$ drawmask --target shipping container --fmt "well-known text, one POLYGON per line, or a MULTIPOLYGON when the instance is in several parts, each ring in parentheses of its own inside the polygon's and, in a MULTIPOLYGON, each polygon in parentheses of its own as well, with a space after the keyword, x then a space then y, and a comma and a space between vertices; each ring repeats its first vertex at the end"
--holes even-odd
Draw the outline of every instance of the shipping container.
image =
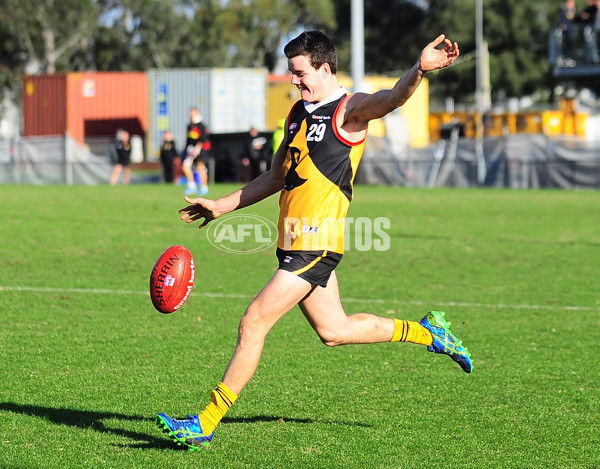
POLYGON ((148 71, 149 115, 149 125, 146 145, 149 158, 158 158, 164 133, 167 129, 172 132, 178 150, 182 151, 186 138, 186 128, 189 121, 189 111, 192 106, 197 107, 203 117, 203 121, 215 138, 220 134, 231 134, 247 132, 252 125, 261 130, 266 129, 266 99, 267 73, 265 69, 242 68, 227 69, 219 68, 210 69, 152 69, 148 71))
POLYGON ((182 151, 186 138, 186 128, 189 121, 189 110, 193 106, 198 108, 206 124, 209 113, 209 96, 208 92, 210 79, 208 70, 200 69, 150 69, 148 73, 149 128, 146 144, 149 158, 158 158, 165 130, 171 131, 178 150, 182 151))
POLYGON ((266 103, 267 71, 263 69, 216 68, 210 70, 211 86, 210 119, 212 131, 216 133, 241 132, 249 130, 253 126, 260 130, 266 130, 266 103))
POLYGON ((115 131, 120 127, 128 131, 132 135, 138 135, 145 137, 147 129, 148 110, 147 101, 147 75, 143 72, 99 72, 97 73, 68 73, 67 78, 67 128, 72 138, 80 142, 91 137, 115 136, 115 131))
POLYGON ((148 126, 147 77, 144 72, 76 72, 64 74, 31 76, 25 76, 23 80, 23 136, 63 135, 68 132, 71 137, 80 144, 99 141, 108 142, 113 138, 117 129, 122 128, 128 130, 131 135, 139 135, 145 138, 148 126))
POLYGON ((22 135, 26 137, 43 136, 64 135, 66 128, 66 75, 47 75, 31 76, 25 75, 23 78, 22 95, 23 117, 23 128, 22 135))

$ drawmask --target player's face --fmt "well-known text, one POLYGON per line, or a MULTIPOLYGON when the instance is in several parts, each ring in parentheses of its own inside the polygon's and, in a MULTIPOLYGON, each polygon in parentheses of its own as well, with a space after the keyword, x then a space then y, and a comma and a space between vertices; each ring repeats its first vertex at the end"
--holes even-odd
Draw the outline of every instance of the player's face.
POLYGON ((301 93, 301 97, 304 101, 311 102, 317 102, 323 99, 322 92, 324 80, 326 76, 325 65, 317 69, 313 68, 307 57, 301 55, 288 60, 288 67, 291 74, 291 84, 297 87, 301 93))

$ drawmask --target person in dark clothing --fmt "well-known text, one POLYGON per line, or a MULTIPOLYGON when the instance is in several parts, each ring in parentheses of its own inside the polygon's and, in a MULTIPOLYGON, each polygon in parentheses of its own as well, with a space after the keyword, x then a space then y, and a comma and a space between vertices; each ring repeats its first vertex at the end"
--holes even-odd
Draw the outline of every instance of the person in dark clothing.
POLYGON ((163 171, 163 175, 165 183, 174 183, 174 165, 175 159, 179 157, 173 137, 171 132, 167 130, 164 134, 164 138, 160 152, 160 159, 163 171))
POLYGON ((123 171, 123 181, 125 185, 129 185, 130 175, 130 167, 131 161, 130 159, 131 149, 129 132, 125 130, 121 130, 120 136, 116 141, 115 145, 117 157, 117 161, 110 180, 110 185, 116 185, 120 175, 121 171, 123 171))
POLYGON ((251 127, 247 135, 245 145, 245 155, 248 159, 251 171, 251 180, 257 177, 266 170, 266 145, 267 141, 265 137, 261 136, 255 127, 251 127))
POLYGON ((559 6, 559 15, 558 42, 559 50, 558 65, 562 67, 572 67, 576 65, 576 63, 572 56, 573 53, 572 48, 574 36, 576 32, 575 25, 577 18, 575 0, 567 0, 559 6))
POLYGON ((596 18, 598 14, 598 0, 588 0, 586 5, 577 17, 577 21, 582 25, 584 40, 584 59, 587 64, 600 63, 600 57, 598 53, 597 36, 598 32, 596 26, 598 22, 596 18))
POLYGON ((218 182, 235 182, 237 179, 237 163, 235 159, 228 150, 222 150, 216 160, 215 165, 215 180, 218 182))

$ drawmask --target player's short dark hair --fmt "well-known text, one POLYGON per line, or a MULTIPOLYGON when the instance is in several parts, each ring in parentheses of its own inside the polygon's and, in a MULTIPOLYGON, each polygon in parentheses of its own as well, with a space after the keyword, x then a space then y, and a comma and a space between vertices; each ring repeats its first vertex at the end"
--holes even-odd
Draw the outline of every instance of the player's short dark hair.
POLYGON ((319 31, 306 31, 290 41, 284 48, 284 54, 289 59, 302 55, 308 57, 310 63, 313 68, 317 69, 325 63, 328 64, 333 74, 337 73, 338 58, 334 44, 325 34, 319 31))

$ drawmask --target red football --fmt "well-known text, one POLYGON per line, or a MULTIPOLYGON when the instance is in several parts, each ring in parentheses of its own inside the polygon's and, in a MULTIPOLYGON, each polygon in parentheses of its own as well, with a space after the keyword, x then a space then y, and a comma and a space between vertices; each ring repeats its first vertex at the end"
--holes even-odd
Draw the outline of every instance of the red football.
POLYGON ((163 252, 154 265, 150 278, 150 295, 154 306, 159 312, 167 314, 175 311, 181 307, 187 300, 191 292, 195 278, 195 267, 194 260, 190 251, 183 246, 177 245, 169 248, 163 252))

